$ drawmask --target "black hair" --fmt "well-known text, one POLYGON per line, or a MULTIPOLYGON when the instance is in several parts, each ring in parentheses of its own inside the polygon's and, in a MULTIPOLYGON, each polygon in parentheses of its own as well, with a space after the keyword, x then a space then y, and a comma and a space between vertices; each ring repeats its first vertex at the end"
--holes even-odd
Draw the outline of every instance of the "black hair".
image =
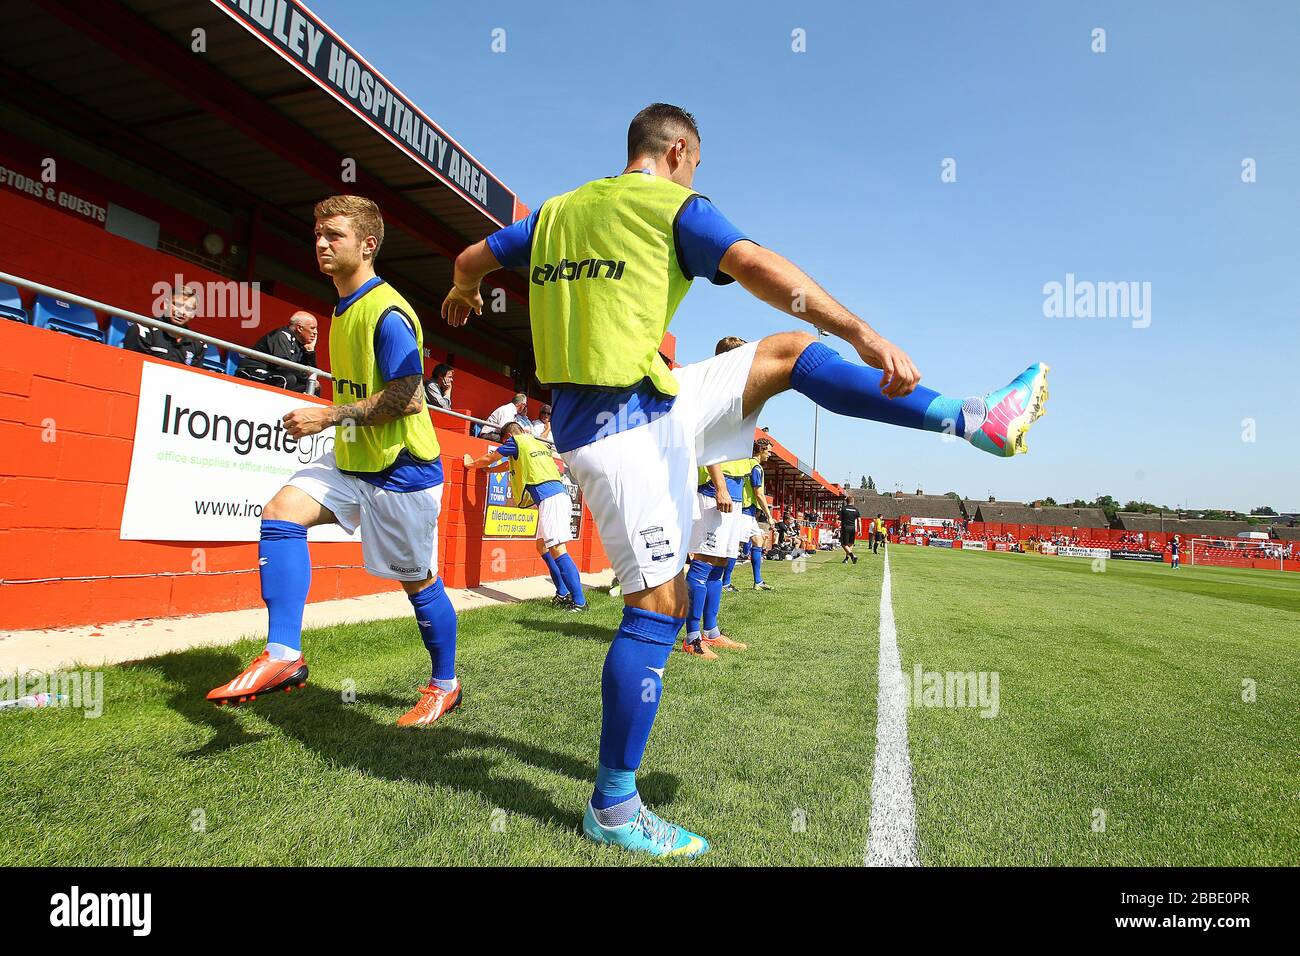
POLYGON ((628 160, 647 155, 657 156, 665 150, 671 142, 684 133, 692 134, 698 143, 701 136, 694 116, 681 108, 667 103, 653 103, 640 111, 633 119, 628 130, 628 160))

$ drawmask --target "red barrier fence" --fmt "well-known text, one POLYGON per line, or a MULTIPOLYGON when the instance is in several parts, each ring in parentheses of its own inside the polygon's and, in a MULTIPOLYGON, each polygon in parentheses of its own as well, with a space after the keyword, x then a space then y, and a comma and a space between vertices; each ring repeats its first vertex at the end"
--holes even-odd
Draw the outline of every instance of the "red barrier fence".
MULTIPOLYGON (((139 394, 141 355, 9 321, 0 321, 0 581, 0 629, 38 628, 246 608, 260 605, 256 543, 154 542, 119 540, 139 394), (204 570, 196 573, 194 548, 203 548, 204 570), (57 441, 44 440, 50 421, 57 426, 57 441)), ((467 434, 467 422, 434 414, 447 477, 439 529, 439 569, 448 586, 458 588, 547 573, 532 540, 482 540, 487 479, 479 472, 468 481, 460 460, 465 453, 482 454, 488 444, 467 434)), ((391 590, 396 584, 364 573, 359 543, 312 543, 312 602, 391 590)), ((589 513, 584 510, 581 538, 569 546, 576 562, 584 573, 609 567, 589 513)), ((193 368, 188 374, 213 375, 193 368)))
MULTIPOLYGON (((1169 546, 1174 532, 1141 532, 1140 543, 1136 532, 1119 529, 981 522, 969 522, 964 530, 932 528, 916 525, 910 526, 913 535, 926 532, 928 537, 952 540, 955 548, 961 548, 962 539, 992 543, 1010 536, 1011 541, 1024 544, 1034 538, 1049 543, 1058 536, 1064 536, 1072 546, 1113 550, 1160 551, 1166 564, 1170 561, 1169 546)), ((1239 558, 1230 562, 1215 562, 1221 565, 1267 570, 1300 571, 1300 560, 1239 558)), ((1194 536, 1179 533, 1182 546, 1181 561, 1185 566, 1188 562, 1188 548, 1194 536)), ((897 540, 899 522, 891 524, 891 540, 897 540)))

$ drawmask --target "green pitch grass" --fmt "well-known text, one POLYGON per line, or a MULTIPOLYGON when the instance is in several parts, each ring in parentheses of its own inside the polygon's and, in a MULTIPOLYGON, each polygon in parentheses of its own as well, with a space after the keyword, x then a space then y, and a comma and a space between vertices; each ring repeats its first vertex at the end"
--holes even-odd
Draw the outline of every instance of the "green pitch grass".
MULTIPOLYGON (((578 830, 596 771, 601 666, 621 614, 622 600, 590 591, 591 612, 566 614, 539 600, 475 611, 459 618, 459 667, 466 703, 432 729, 394 727, 428 679, 429 662, 413 618, 308 631, 303 641, 312 675, 306 689, 217 710, 203 699, 208 690, 235 675, 261 648, 260 642, 178 653, 107 671, 103 716, 93 720, 55 709, 0 714, 0 820, 8 862, 31 864, 642 864, 648 861, 585 841, 578 830), (356 703, 343 702, 351 685, 356 703)), ((640 779, 642 795, 664 817, 693 826, 716 843, 711 864, 861 864, 865 847, 874 741, 880 570, 859 565, 856 574, 820 567, 798 576, 780 562, 767 562, 779 590, 725 595, 722 622, 752 649, 709 662, 674 652, 666 672, 665 694, 640 779)), ((752 582, 746 565, 735 572, 737 585, 752 582)))
POLYGON ((909 723, 921 861, 928 865, 1295 865, 1300 848, 1300 575, 1235 569, 1181 568, 1125 562, 896 547, 891 551, 895 606, 904 674, 915 681, 914 671, 999 672, 1000 712, 988 720, 972 709, 912 709, 909 723))
MULTIPOLYGON (((466 705, 430 730, 395 728, 428 670, 413 619, 329 628, 306 634, 311 681, 306 690, 220 711, 202 700, 208 689, 233 675, 260 648, 253 642, 176 654, 107 670, 102 718, 57 709, 0 713, 0 826, 12 864, 645 864, 644 860, 586 843, 577 832, 595 767, 600 667, 622 603, 593 593, 591 613, 569 616, 536 601, 475 611, 460 617, 460 668, 466 705)), ((893 547, 893 596, 904 670, 999 673, 999 710, 991 720, 974 709, 912 709, 909 722, 921 860, 926 864, 1179 864, 1293 863, 1300 853, 1297 705, 1300 699, 1300 575, 1111 563, 1095 574, 1089 561, 893 547), (1246 679, 1256 682, 1254 702, 1241 699, 1246 679)), ((660 715, 640 780, 648 804, 707 835, 716 848, 700 864, 860 864, 866 847, 875 734, 880 560, 866 554, 855 567, 818 555, 800 575, 786 562, 767 562, 764 574, 779 590, 724 596, 724 629, 752 649, 708 662, 673 654, 660 715)), ((750 572, 740 564, 735 582, 745 588, 750 572)))

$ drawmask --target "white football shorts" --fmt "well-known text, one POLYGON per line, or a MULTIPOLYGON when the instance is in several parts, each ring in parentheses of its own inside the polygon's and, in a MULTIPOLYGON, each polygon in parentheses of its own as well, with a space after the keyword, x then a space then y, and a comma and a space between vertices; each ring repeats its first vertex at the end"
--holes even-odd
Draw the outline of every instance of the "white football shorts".
POLYGON ((572 499, 568 493, 559 493, 544 498, 538 505, 537 538, 542 540, 546 548, 550 549, 562 544, 566 544, 573 539, 571 529, 572 499))
POLYGON ((423 581, 432 571, 436 577, 437 529, 444 485, 440 484, 421 491, 411 492, 388 491, 340 472, 332 451, 290 477, 288 484, 300 489, 335 515, 339 526, 350 534, 360 526, 364 566, 369 573, 378 577, 402 581, 423 581))
POLYGON ((625 593, 634 593, 669 581, 683 571, 696 517, 700 517, 697 468, 750 456, 759 409, 744 418, 741 400, 758 344, 752 342, 721 355, 673 370, 681 388, 669 412, 644 424, 600 438, 587 445, 562 454, 596 522, 604 549, 625 593))

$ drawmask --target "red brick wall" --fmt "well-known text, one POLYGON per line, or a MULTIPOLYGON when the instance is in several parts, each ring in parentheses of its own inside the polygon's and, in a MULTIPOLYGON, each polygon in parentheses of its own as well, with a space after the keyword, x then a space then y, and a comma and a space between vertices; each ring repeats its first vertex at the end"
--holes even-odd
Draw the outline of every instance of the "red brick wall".
MULTIPOLYGON (((121 541, 118 537, 130 462, 142 356, 0 319, 0 581, 0 629, 37 628, 254 607, 260 605, 256 543, 155 542, 121 541), (204 548, 205 572, 194 573, 195 548, 204 548), (95 578, 20 583, 45 578, 95 578), (51 422, 55 441, 42 440, 51 422)), ((461 457, 482 454, 487 443, 469 437, 463 423, 435 414, 446 475, 438 566, 449 587, 545 574, 533 541, 482 541, 486 477, 478 471, 467 484, 461 457)), ((396 583, 371 577, 362 570, 359 544, 312 543, 312 602, 393 589, 396 583)), ((570 546, 581 569, 590 573, 608 567, 589 514, 585 514, 583 538, 570 546)))

